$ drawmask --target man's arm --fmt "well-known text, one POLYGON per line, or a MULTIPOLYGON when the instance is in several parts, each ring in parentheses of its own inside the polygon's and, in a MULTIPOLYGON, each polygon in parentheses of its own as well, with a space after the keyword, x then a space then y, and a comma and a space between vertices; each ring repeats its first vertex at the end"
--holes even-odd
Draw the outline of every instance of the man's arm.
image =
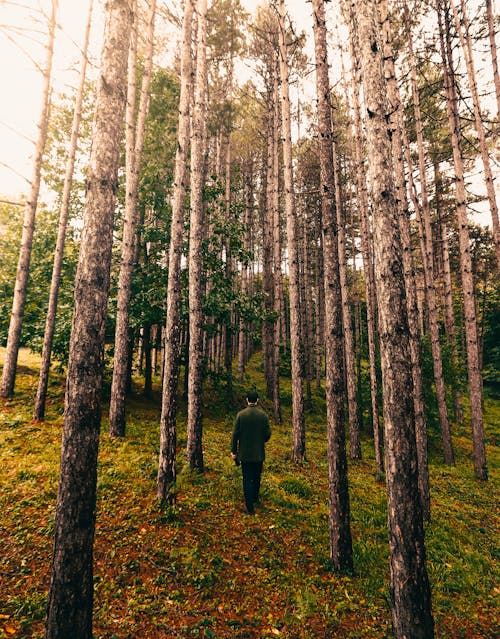
POLYGON ((265 440, 266 442, 270 439, 271 435, 271 430, 269 420, 266 414, 266 421, 265 440))
POLYGON ((233 458, 237 455, 238 451, 238 447, 240 432, 239 422, 239 418, 237 417, 233 431, 231 446, 231 454, 233 458))

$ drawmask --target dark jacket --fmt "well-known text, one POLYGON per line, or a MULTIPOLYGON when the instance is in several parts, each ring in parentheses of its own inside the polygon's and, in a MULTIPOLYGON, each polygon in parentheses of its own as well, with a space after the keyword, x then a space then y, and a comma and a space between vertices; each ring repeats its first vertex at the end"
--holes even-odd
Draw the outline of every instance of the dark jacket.
POLYGON ((269 439, 271 435, 271 431, 268 418, 265 412, 256 406, 249 406, 237 414, 236 420, 233 432, 231 449, 233 454, 237 454, 241 462, 262 462, 265 458, 265 444, 269 439))

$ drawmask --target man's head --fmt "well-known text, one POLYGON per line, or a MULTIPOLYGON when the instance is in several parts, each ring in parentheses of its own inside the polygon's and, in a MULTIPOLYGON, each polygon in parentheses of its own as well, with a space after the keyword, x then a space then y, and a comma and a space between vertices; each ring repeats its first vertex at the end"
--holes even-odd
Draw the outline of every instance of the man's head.
POLYGON ((251 390, 247 392, 246 399, 248 404, 256 404, 258 401, 258 395, 257 391, 253 390, 251 390))

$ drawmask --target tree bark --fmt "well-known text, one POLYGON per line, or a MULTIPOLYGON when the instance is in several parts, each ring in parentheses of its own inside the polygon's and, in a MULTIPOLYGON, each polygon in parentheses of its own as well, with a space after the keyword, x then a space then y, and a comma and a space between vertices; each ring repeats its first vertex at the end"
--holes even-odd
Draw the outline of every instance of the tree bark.
POLYGON ((194 108, 191 141, 191 204, 189 250, 189 360, 188 389, 187 458, 191 469, 203 472, 202 427, 203 331, 202 294, 202 248, 204 211, 203 205, 204 155, 204 132, 206 105, 206 26, 207 0, 197 0, 198 25, 194 108))
POLYGON ((263 322, 263 344, 264 366, 266 377, 266 393, 268 399, 273 399, 273 388, 275 372, 274 353, 274 341, 275 321, 266 316, 274 311, 273 250, 273 194, 275 187, 274 182, 275 176, 274 171, 273 138, 274 109, 271 85, 268 89, 266 157, 266 168, 265 193, 263 193, 263 206, 261 210, 262 226, 262 285, 265 296, 265 303, 266 317, 263 322))
POLYGON ((131 22, 130 4, 125 0, 108 2, 95 115, 92 150, 87 176, 87 191, 84 215, 84 225, 75 285, 75 302, 68 365, 60 476, 56 508, 54 548, 46 627, 46 639, 92 639, 93 576, 93 542, 95 525, 97 458, 101 416, 101 394, 103 367, 105 324, 109 288, 114 210, 117 187, 117 176, 125 102, 126 64, 131 22))
POLYGON ((279 48, 281 91, 282 117, 283 161, 288 258, 289 280, 290 316, 290 336, 292 383, 292 413, 293 429, 292 458, 297 463, 306 459, 306 449, 302 360, 301 351, 300 310, 300 287, 299 260, 297 241, 296 219, 292 151, 289 87, 289 75, 285 21, 285 5, 284 0, 279 0, 278 6, 279 12, 279 48))
POLYGON ((452 285, 448 235, 448 226, 445 221, 441 218, 441 206, 440 195, 442 188, 442 182, 438 160, 434 167, 435 179, 436 209, 440 229, 443 289, 443 299, 444 297, 443 309, 444 321, 447 341, 450 348, 455 377, 454 392, 454 415, 455 421, 461 424, 463 423, 463 409, 462 394, 460 388, 460 366, 456 331, 453 306, 452 285))
POLYGON ((421 353, 415 273, 411 242, 410 213, 408 204, 405 174, 403 129, 404 125, 401 99, 396 74, 392 41, 392 35, 388 18, 388 0, 381 0, 379 6, 384 52, 383 56, 390 116, 392 151, 394 166, 395 193, 402 247, 402 258, 407 299, 407 306, 409 333, 409 345, 411 354, 416 441, 418 464, 418 482, 423 516, 425 521, 430 521, 430 493, 428 463, 428 453, 421 360, 421 353))
POLYGON ((459 37, 463 52, 466 65, 469 86, 473 103, 475 126, 478 138, 481 156, 484 169, 484 175, 493 228, 498 272, 500 273, 500 227, 498 211, 490 159, 486 141, 486 138, 478 92, 473 54, 468 20, 465 3, 461 0, 462 23, 461 23, 454 0, 449 0, 454 17, 456 30, 459 37))
POLYGON ((344 357, 341 284, 339 270, 338 241, 338 225, 335 196, 334 158, 332 140, 332 122, 327 52, 327 38, 324 5, 324 0, 313 0, 316 77, 321 184, 320 188, 324 266, 324 282, 326 313, 325 320, 327 436, 328 440, 330 557, 335 570, 352 570, 353 566, 346 448, 345 444, 344 403, 345 396, 343 363, 344 357))
POLYGON ((66 168, 56 244, 46 320, 38 386, 34 409, 34 419, 38 421, 44 421, 53 339, 55 328, 59 287, 60 283, 69 210, 69 206, 79 131, 82 113, 83 96, 86 76, 87 56, 93 8, 93 0, 89 1, 88 16, 82 50, 79 84, 77 91, 71 131, 70 144, 66 168))
POLYGON ((38 137, 34 153, 33 172, 29 196, 25 207, 20 251, 16 274, 13 301, 8 334, 2 378, 0 385, 0 397, 6 398, 12 396, 14 392, 17 363, 24 312, 35 223, 35 218, 41 179, 41 165, 47 137, 50 103, 50 91, 58 0, 52 0, 51 7, 51 15, 48 27, 48 40, 45 67, 43 73, 42 106, 38 123, 38 137))
MULTIPOLYGON (((426 296, 433 363, 434 377, 440 426, 443 444, 443 451, 445 464, 454 465, 454 456, 449 419, 446 403, 446 390, 444 381, 442 361, 442 352, 439 335, 439 326, 438 309, 436 301, 435 276, 433 261, 433 247, 430 205, 428 195, 426 171, 425 167, 426 161, 424 148, 423 129, 417 80, 417 71, 413 48, 411 31, 408 27, 407 32, 410 63, 412 94, 413 100, 419 164, 419 176, 421 191, 421 206, 416 206, 416 213, 419 231, 426 290, 426 296)), ((406 10, 406 22, 409 23, 409 15, 406 10)))
POLYGON ((278 67, 273 72, 273 90, 272 95, 273 109, 272 146, 272 183, 273 187, 271 192, 273 217, 272 221, 273 235, 273 250, 272 254, 273 266, 273 284, 274 288, 273 295, 273 310, 276 318, 274 323, 273 340, 273 363, 274 367, 273 374, 273 395, 274 417, 276 424, 281 424, 280 373, 280 350, 283 320, 282 313, 283 305, 282 251, 281 234, 281 221, 279 201, 279 132, 280 124, 278 67))
POLYGON ((495 29, 493 7, 492 0, 485 0, 486 6, 488 29, 488 33, 492 65, 492 70, 495 88, 497 107, 497 125, 500 126, 500 77, 498 65, 497 48, 495 38, 495 29))
MULTIPOLYGON (((353 96, 354 128, 356 173, 356 180, 358 188, 361 245, 364 271, 367 323, 367 329, 370 375, 370 387, 372 422, 375 456, 378 477, 382 479, 384 470, 383 441, 380 425, 378 401, 378 390, 376 352, 377 346, 376 315, 376 306, 377 306, 371 232, 369 222, 369 209, 366 171, 364 161, 362 123, 360 109, 359 83, 353 70, 351 81, 353 96)), ((355 69, 359 69, 359 62, 352 38, 350 48, 352 64, 355 69)))
POLYGON ((192 0, 186 0, 184 8, 181 59, 181 68, 178 129, 172 204, 171 236, 169 251, 169 264, 166 303, 166 327, 165 331, 162 396, 162 405, 160 423, 160 448, 157 481, 157 495, 160 502, 168 501, 172 503, 175 498, 172 489, 176 480, 176 446, 177 398, 180 367, 180 334, 181 330, 180 307, 181 284, 180 280, 182 247, 184 231, 184 217, 190 125, 190 105, 192 66, 192 54, 191 50, 193 6, 192 0))
POLYGON ((148 43, 137 118, 135 114, 136 110, 137 24, 133 28, 129 52, 128 71, 128 86, 126 120, 126 191, 121 260, 118 283, 117 311, 115 337, 115 347, 109 417, 109 432, 111 436, 121 437, 125 435, 126 427, 126 400, 129 351, 131 347, 129 322, 130 312, 132 278, 136 260, 137 251, 136 247, 137 205, 139 172, 145 131, 145 125, 148 109, 153 56, 154 23, 156 0, 152 0, 149 8, 147 38, 148 43))
POLYGON ((342 317, 344 336, 345 375, 346 379, 350 448, 350 459, 361 459, 360 426, 356 387, 356 375, 354 342, 349 295, 349 288, 347 278, 345 224, 343 213, 343 208, 340 181, 339 177, 340 167, 336 144, 333 142, 333 168, 335 184, 335 191, 338 238, 338 264, 340 280, 342 308, 342 317))
POLYGON ((351 16, 355 29, 356 45, 360 53, 361 71, 365 100, 369 173, 374 215, 374 241, 384 405, 384 417, 392 609, 393 631, 395 639, 431 639, 434 635, 430 588, 427 573, 423 523, 418 483, 418 468, 414 421, 413 389, 406 299, 397 208, 394 189, 390 125, 388 121, 387 89, 383 71, 383 55, 377 18, 378 4, 366 0, 350 1, 351 16))
POLYGON ((462 282, 465 326, 466 347, 473 443, 474 471, 476 478, 486 481, 488 478, 482 409, 482 378, 479 359, 476 310, 467 214, 467 203, 464 176, 464 168, 460 145, 460 124, 458 116, 451 52, 445 43, 450 42, 448 16, 443 13, 442 0, 438 0, 438 18, 440 33, 440 43, 444 72, 444 79, 447 98, 446 103, 451 135, 455 176, 456 207, 459 237, 460 266, 462 282))

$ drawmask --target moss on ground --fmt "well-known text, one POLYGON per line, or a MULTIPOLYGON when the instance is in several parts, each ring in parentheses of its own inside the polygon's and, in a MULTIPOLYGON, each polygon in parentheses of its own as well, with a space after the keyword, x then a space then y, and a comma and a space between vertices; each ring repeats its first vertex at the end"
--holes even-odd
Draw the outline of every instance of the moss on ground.
MULTIPOLYGON (((184 465, 185 411, 181 410, 179 422, 179 478, 177 507, 160 511, 154 497, 159 435, 159 400, 144 400, 138 391, 130 398, 127 437, 119 441, 108 438, 105 409, 99 457, 97 524, 95 544, 95 639, 200 637, 262 639, 273 636, 288 639, 362 638, 381 639, 391 636, 389 603, 385 487, 377 481, 370 437, 366 432, 363 439, 363 460, 349 463, 355 574, 344 577, 331 572, 329 562, 326 440, 323 396, 314 396, 308 415, 307 462, 296 467, 290 460, 291 437, 290 408, 285 405, 283 425, 273 427, 263 479, 262 504, 254 518, 244 515, 240 472, 228 455, 234 409, 229 409, 222 385, 206 393, 204 428, 205 475, 192 475, 184 465)), ((37 379, 38 358, 22 350, 15 397, 0 402, 0 637, 42 637, 50 566, 61 435, 64 381, 54 374, 51 382, 46 422, 39 424, 30 420, 37 379)), ((429 572, 432 583, 436 636, 445 639, 486 639, 495 637, 498 588, 498 520, 495 514, 495 490, 498 486, 498 425, 500 421, 500 400, 488 399, 485 406, 490 482, 481 484, 473 479, 470 435, 466 427, 454 428, 457 467, 444 467, 438 453, 430 461, 432 492, 432 520, 426 531, 429 572)), ((247 380, 263 392, 261 362, 255 356, 247 371, 247 380)), ((244 396, 243 387, 235 385, 237 406, 244 396)), ((289 380, 283 379, 283 393, 289 393, 289 380)))

